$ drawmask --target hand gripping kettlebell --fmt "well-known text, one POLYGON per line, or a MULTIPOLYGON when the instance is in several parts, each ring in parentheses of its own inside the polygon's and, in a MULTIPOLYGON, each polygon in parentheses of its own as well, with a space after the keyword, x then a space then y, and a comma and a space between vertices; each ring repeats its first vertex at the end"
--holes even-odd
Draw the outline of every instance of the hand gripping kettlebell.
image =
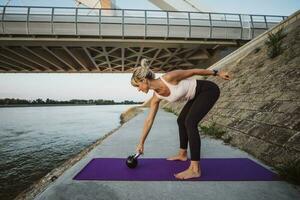
POLYGON ((138 161, 137 158, 142 154, 140 153, 136 153, 136 154, 128 156, 127 160, 126 161, 126 165, 130 168, 134 168, 138 165, 138 161))

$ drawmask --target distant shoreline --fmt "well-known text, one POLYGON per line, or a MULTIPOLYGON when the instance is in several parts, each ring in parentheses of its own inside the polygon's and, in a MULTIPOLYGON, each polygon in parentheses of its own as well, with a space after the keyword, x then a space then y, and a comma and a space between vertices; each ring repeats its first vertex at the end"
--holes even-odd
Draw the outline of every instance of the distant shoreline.
POLYGON ((107 105, 142 105, 140 104, 38 104, 34 105, 28 104, 21 104, 19 105, 0 105, 0 108, 11 107, 44 107, 61 106, 95 106, 95 105, 99 106, 102 105, 100 106, 107 105))

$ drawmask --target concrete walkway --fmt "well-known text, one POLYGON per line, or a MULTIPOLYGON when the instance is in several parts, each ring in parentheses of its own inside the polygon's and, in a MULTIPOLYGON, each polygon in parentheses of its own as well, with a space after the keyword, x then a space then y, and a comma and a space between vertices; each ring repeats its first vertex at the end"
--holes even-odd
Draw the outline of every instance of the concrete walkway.
MULTIPOLYGON (((148 109, 144 109, 144 111, 137 116, 126 123, 119 129, 105 140, 82 159, 64 173, 43 192, 35 198, 39 200, 65 200, 69 199, 76 200, 86 200, 107 199, 111 200, 118 199, 142 200, 143 199, 157 199, 161 200, 168 199, 179 199, 232 200, 293 200, 300 199, 300 188, 286 182, 280 181, 199 181, 195 182, 177 181, 157 181, 153 182, 129 181, 75 181, 71 179, 93 158, 98 157, 126 157, 131 154, 135 153, 135 148, 141 133, 143 127, 143 123, 148 113, 148 109)), ((149 134, 145 146, 145 153, 141 158, 151 157, 162 158, 173 155, 178 152, 179 143, 178 128, 175 115, 159 109, 155 121, 149 134)), ((271 169, 258 161, 250 155, 238 149, 223 144, 222 140, 216 140, 201 135, 201 158, 224 158, 247 157, 269 169, 271 169)))

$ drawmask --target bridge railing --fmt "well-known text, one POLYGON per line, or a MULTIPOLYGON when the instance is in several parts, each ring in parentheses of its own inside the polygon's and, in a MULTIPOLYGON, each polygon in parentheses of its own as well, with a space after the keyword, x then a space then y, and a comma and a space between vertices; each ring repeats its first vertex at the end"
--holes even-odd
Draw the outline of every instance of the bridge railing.
POLYGON ((195 38, 212 39, 233 39, 250 40, 268 29, 273 27, 287 17, 285 16, 224 13, 198 12, 169 11, 151 10, 121 9, 99 9, 83 8, 61 7, 20 6, 0 6, 0 35, 46 35, 57 36, 61 35, 78 36, 99 36, 103 37, 110 36, 124 37, 163 38, 180 38, 191 39, 195 38))

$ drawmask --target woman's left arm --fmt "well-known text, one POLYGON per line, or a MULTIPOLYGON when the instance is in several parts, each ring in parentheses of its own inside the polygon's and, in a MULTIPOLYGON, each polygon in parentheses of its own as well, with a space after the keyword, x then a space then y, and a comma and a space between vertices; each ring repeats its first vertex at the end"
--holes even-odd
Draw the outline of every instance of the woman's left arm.
MULTIPOLYGON (((179 82, 180 81, 184 79, 188 78, 195 75, 213 75, 216 73, 212 70, 204 69, 199 69, 193 68, 195 69, 181 70, 175 70, 167 73, 173 79, 174 79, 179 82)), ((218 71, 216 74, 216 76, 218 76, 226 80, 230 80, 229 74, 226 72, 218 70, 218 71)))
POLYGON ((230 80, 230 78, 228 72, 223 71, 219 70, 215 70, 199 69, 192 69, 195 70, 195 75, 211 75, 218 76, 226 80, 230 80))

